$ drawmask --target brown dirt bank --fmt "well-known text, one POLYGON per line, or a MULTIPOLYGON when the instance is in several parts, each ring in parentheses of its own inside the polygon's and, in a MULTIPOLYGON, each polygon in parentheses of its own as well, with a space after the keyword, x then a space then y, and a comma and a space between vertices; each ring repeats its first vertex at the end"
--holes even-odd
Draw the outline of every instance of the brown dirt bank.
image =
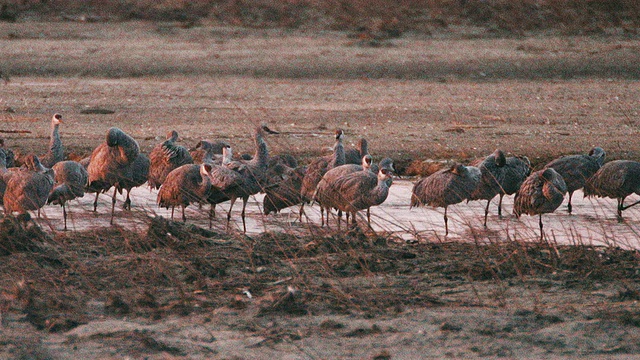
POLYGON ((253 238, 215 233, 158 219, 151 219, 148 234, 115 229, 49 235, 39 234, 36 228, 23 228, 5 219, 0 233, 14 236, 2 238, 2 274, 3 356, 18 357, 122 356, 259 357, 269 353, 304 358, 335 356, 373 357, 385 353, 390 357, 491 356, 544 357, 638 354, 640 318, 638 252, 607 248, 510 242, 497 244, 427 243, 409 245, 355 231, 342 235, 323 233, 305 237, 269 233, 253 238))

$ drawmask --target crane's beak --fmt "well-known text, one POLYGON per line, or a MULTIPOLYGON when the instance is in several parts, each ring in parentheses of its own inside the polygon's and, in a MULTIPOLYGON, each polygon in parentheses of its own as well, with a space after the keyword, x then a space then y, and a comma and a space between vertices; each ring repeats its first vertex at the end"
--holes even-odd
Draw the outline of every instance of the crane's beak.
POLYGON ((263 125, 262 128, 266 133, 271 134, 281 134, 278 132, 270 129, 270 128, 265 125, 263 125))

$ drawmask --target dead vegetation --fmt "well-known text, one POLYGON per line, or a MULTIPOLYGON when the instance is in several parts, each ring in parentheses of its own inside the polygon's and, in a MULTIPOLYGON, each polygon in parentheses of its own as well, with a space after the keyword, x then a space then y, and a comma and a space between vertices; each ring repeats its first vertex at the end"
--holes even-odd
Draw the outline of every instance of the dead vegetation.
MULTIPOLYGON (((382 234, 366 233, 357 228, 342 234, 317 230, 301 235, 268 232, 254 237, 220 233, 139 213, 149 230, 142 232, 113 227, 87 231, 46 234, 34 223, 5 218, 2 223, 2 249, 0 275, 0 310, 6 331, 0 339, 8 346, 1 353, 17 356, 54 356, 73 349, 83 349, 85 355, 98 356, 108 349, 120 354, 191 356, 211 354, 212 349, 199 347, 195 350, 160 330, 166 321, 186 330, 195 320, 201 328, 220 327, 211 319, 227 313, 225 326, 255 340, 245 351, 295 344, 320 336, 335 347, 335 337, 368 343, 373 338, 406 333, 396 327, 411 326, 416 311, 426 310, 442 316, 420 320, 425 327, 434 322, 438 332, 461 338, 469 336, 492 343, 505 337, 512 341, 494 349, 471 342, 464 354, 514 353, 520 340, 545 349, 550 354, 576 353, 595 354, 600 352, 589 343, 583 344, 581 334, 548 344, 540 331, 561 327, 566 323, 597 323, 617 330, 602 341, 623 355, 640 353, 633 336, 640 325, 640 311, 636 305, 640 297, 640 254, 637 250, 581 245, 561 246, 552 242, 534 243, 513 241, 493 242, 478 235, 475 242, 424 242, 409 244, 382 234), (67 339, 62 353, 43 342, 48 333, 63 334, 67 339), (475 323, 478 311, 489 312, 485 320, 475 323), (30 341, 35 344, 27 354, 20 344, 30 341), (132 326, 132 318, 150 325, 132 326), (393 319, 395 325, 382 325, 393 319)), ((386 359, 396 351, 359 345, 386 359)), ((219 344, 211 332, 212 344, 219 344)))
POLYGON ((487 35, 522 35, 530 31, 557 30, 564 34, 595 34, 604 33, 614 28, 624 33, 637 34, 640 16, 640 5, 633 0, 579 1, 568 0, 556 1, 537 1, 529 0, 509 1, 501 0, 483 1, 479 0, 465 1, 441 0, 428 2, 415 0, 397 2, 352 0, 345 1, 308 0, 283 2, 270 0, 251 1, 241 0, 168 1, 156 2, 145 0, 111 1, 32 1, 4 4, 0 9, 0 20, 14 22, 25 18, 58 16, 67 21, 97 22, 115 20, 146 20, 179 22, 182 27, 193 27, 205 21, 214 21, 228 25, 264 28, 268 27, 346 30, 352 31, 363 43, 376 44, 378 40, 396 37, 407 31, 427 33, 458 26, 475 26, 485 29, 487 35))
MULTIPOLYGON (((434 292, 434 286, 480 285, 487 282, 510 285, 534 282, 587 290, 600 282, 618 283, 621 291, 613 301, 639 300, 640 253, 614 248, 511 242, 487 244, 459 243, 423 243, 410 245, 354 230, 345 234, 334 234, 298 236, 282 233, 267 233, 253 238, 220 234, 159 218, 149 219, 149 231, 145 234, 114 228, 72 233, 61 233, 52 238, 37 230, 37 225, 6 227, 11 221, 5 218, 2 233, 11 232, 11 237, 3 237, 2 276, 3 312, 23 313, 36 328, 54 332, 64 331, 102 316, 136 316, 159 319, 172 314, 184 316, 223 307, 241 310, 258 305, 258 316, 277 314, 298 316, 310 314, 355 314, 372 316, 401 312, 407 307, 472 306, 503 301, 497 298, 471 297, 460 300, 434 292), (104 309, 97 314, 87 310, 89 301, 104 301, 104 309), (18 247, 16 243, 39 244, 18 247)), ((617 315, 624 324, 638 326, 638 313, 628 310, 617 315)))

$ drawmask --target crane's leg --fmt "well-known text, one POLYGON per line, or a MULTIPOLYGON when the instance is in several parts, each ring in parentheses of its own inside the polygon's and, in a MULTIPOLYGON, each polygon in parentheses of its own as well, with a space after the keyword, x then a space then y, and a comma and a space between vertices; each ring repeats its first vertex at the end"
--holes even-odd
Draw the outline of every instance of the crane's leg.
POLYGON ((487 225, 487 219, 491 200, 492 199, 488 200, 485 210, 484 221, 484 226, 486 229, 487 225))
MULTIPOLYGON (((352 212, 351 215, 352 221, 352 225, 357 225, 356 212, 352 212)), ((370 227, 370 224, 369 225, 370 227)))
POLYGON ((212 226, 212 221, 214 217, 215 219, 215 204, 211 204, 210 210, 209 213, 209 227, 211 230, 212 226))
POLYGON ((116 199, 117 189, 118 188, 114 187, 114 192, 112 198, 112 207, 110 224, 113 225, 114 216, 115 210, 116 199))
POLYGON ((247 196, 245 197, 243 197, 243 205, 241 214, 243 225, 243 231, 246 235, 246 230, 245 215, 245 211, 248 200, 249 197, 247 196))
POLYGON ((445 226, 445 236, 449 235, 448 234, 448 222, 447 211, 447 207, 445 206, 444 218, 445 226))
POLYGON ((568 201, 567 210, 570 215, 572 212, 572 206, 571 201, 573 192, 570 192, 568 197, 568 201))
POLYGON ((93 207, 93 211, 96 212, 97 210, 98 199, 99 195, 99 190, 97 193, 96 191, 95 201, 94 199, 93 207))
POLYGON ((186 223, 186 219, 185 210, 186 206, 184 204, 180 205, 182 206, 182 217, 183 223, 186 223))
POLYGON ((305 205, 304 201, 303 201, 300 207, 299 214, 299 222, 302 222, 302 216, 305 215, 306 215, 304 209, 304 205, 305 205))
POLYGON ((370 220, 370 208, 367 208, 367 218, 368 226, 371 227, 370 220))
POLYGON ((623 206, 624 200, 626 198, 618 198, 617 216, 619 221, 622 221, 622 212, 624 209, 624 204, 623 206))
MULTIPOLYGON (((321 227, 325 225, 324 210, 324 208, 321 204, 320 208, 321 214, 321 227)), ((327 227, 328 225, 328 217, 327 219, 327 227)))
POLYGON ((174 219, 174 215, 175 205, 171 207, 171 218, 173 222, 174 219))
POLYGON ((232 209, 237 197, 233 196, 230 200, 230 204, 229 209, 227 215, 227 222, 226 227, 228 232, 229 229, 231 214, 232 209))
POLYGON ((540 241, 542 241, 544 236, 543 230, 542 215, 543 214, 539 214, 539 219, 540 235, 540 241))
POLYGON ((67 231, 67 214, 65 204, 65 202, 62 202, 63 213, 64 225, 64 231, 67 231))
POLYGON ((498 210, 498 214, 501 219, 502 216, 502 202, 504 195, 503 193, 500 193, 499 198, 498 210))
POLYGON ((131 204, 130 193, 130 189, 125 190, 127 191, 126 199, 123 205, 123 209, 127 210, 131 210, 131 204))

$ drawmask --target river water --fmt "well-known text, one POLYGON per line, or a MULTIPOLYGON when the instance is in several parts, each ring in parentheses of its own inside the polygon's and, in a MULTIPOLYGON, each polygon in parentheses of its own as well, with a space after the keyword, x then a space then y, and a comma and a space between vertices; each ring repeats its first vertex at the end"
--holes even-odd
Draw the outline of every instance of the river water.
MULTIPOLYGON (((522 215, 519 220, 512 214, 513 196, 505 197, 503 201, 503 215, 500 219, 497 214, 497 197, 492 201, 487 229, 483 225, 483 218, 486 201, 465 202, 450 206, 448 210, 449 226, 449 235, 445 237, 443 208, 409 208, 409 201, 413 182, 406 180, 395 180, 388 198, 382 205, 371 209, 371 224, 374 231, 408 241, 467 241, 496 242, 512 240, 527 241, 538 241, 540 234, 537 216, 522 215)), ((581 190, 573 194, 573 214, 567 214, 565 202, 555 213, 542 215, 546 240, 559 244, 581 244, 615 246, 640 249, 640 205, 623 211, 624 221, 619 223, 616 216, 616 199, 584 199, 581 190)), ((278 231, 302 233, 337 230, 336 216, 331 219, 330 228, 319 228, 320 214, 318 206, 305 206, 307 217, 301 222, 297 221, 299 206, 288 208, 275 215, 264 216, 261 211, 263 194, 249 199, 246 210, 247 235, 251 236, 266 231, 278 231)), ((132 191, 132 211, 122 211, 123 196, 119 195, 113 224, 135 230, 146 231, 149 221, 146 215, 170 217, 170 211, 156 207, 157 192, 141 186, 132 191)), ((92 212, 92 205, 95 194, 87 194, 84 198, 68 202, 68 226, 70 231, 110 226, 111 193, 100 195, 97 214, 92 212)), ((213 227, 214 231, 242 232, 242 223, 240 215, 241 201, 237 201, 233 209, 230 229, 226 229, 226 214, 228 202, 217 206, 213 227)), ((45 206, 38 221, 43 228, 55 231, 63 230, 62 213, 60 206, 45 206)), ((186 212, 188 222, 208 229, 208 204, 201 209, 196 205, 191 205, 186 212)), ((359 225, 366 226, 365 211, 359 214, 359 225)), ((625 203, 631 203, 640 199, 636 194, 626 199, 625 203)), ((180 220, 180 210, 176 208, 175 219, 180 220)), ((343 221, 342 230, 346 230, 343 221)))

